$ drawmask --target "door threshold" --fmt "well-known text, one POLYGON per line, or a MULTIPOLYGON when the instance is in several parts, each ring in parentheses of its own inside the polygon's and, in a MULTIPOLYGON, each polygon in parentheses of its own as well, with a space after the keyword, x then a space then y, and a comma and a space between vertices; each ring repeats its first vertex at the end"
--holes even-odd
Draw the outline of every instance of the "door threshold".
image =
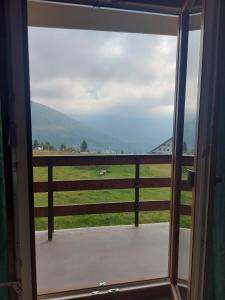
POLYGON ((128 297, 135 300, 138 299, 144 299, 151 296, 151 299, 167 299, 170 295, 170 286, 168 278, 162 278, 158 279, 146 281, 142 281, 130 283, 107 286, 97 287, 96 288, 68 291, 62 291, 55 293, 53 293, 38 295, 38 300, 60 300, 91 299, 95 300, 100 299, 105 299, 109 300, 114 298, 121 299, 128 297))

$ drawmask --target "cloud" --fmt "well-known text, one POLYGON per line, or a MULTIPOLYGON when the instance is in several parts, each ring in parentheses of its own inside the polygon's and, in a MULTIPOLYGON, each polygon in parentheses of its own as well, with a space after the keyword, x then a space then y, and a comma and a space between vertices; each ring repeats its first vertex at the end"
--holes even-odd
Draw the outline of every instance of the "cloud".
POLYGON ((93 116, 107 115, 124 115, 149 117, 149 115, 172 115, 173 111, 176 50, 176 37, 160 36, 154 35, 92 31, 38 28, 29 28, 29 47, 32 100, 49 106, 71 115, 81 116, 88 115, 93 116))

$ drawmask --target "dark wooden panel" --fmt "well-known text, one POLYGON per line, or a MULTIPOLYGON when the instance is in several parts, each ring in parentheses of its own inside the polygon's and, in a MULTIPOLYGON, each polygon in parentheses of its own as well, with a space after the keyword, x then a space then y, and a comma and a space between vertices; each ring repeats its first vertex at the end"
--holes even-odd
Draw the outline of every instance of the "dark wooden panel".
POLYGON ((73 155, 63 156, 33 156, 33 166, 37 167, 38 166, 47 166, 50 160, 54 166, 77 166, 100 165, 127 165, 134 164, 138 161, 141 164, 171 164, 171 155, 126 155, 121 155, 77 155, 71 156, 73 155))
POLYGON ((187 180, 182 180, 181 183, 181 190, 184 191, 192 191, 192 188, 189 184, 187 180))
POLYGON ((139 210, 142 211, 154 211, 169 210, 170 208, 170 201, 168 200, 151 200, 147 201, 144 201, 140 202, 139 210))
POLYGON ((187 215, 191 216, 191 214, 192 206, 190 205, 185 204, 181 204, 180 207, 180 214, 183 215, 187 215))
POLYGON ((73 191, 88 190, 92 190, 113 189, 125 189, 134 188, 134 184, 135 180, 133 179, 105 179, 101 180, 87 180, 67 181, 55 181, 54 184, 54 190, 57 191, 73 191))
POLYGON ((170 187, 171 185, 171 178, 141 178, 140 181, 140 188, 153 188, 166 187, 170 187))
POLYGON ((48 182, 33 182, 33 192, 35 193, 48 192, 48 182))
MULTIPOLYGON (((33 167, 47 166, 51 162, 53 166, 77 166, 100 165, 127 165, 134 164, 137 162, 140 164, 171 164, 171 155, 153 155, 150 154, 146 155, 88 155, 84 156, 80 155, 68 156, 33 156, 33 167)), ((182 160, 183 160, 182 164, 188 166, 193 164, 193 156, 183 156, 182 160)))
MULTIPOLYGON (((68 216, 76 215, 97 214, 107 213, 126 212, 133 212, 134 210, 134 203, 132 202, 125 202, 123 203, 106 203, 94 204, 72 205, 59 205, 54 207, 54 215, 57 216, 68 216)), ((35 216, 38 217, 47 217, 48 212, 48 208, 46 207, 35 207, 35 216)))
MULTIPOLYGON (((75 215, 98 214, 109 213, 130 212, 134 212, 134 202, 120 202, 118 203, 104 203, 92 204, 70 205, 59 205, 54 207, 54 216, 67 216, 75 215)), ((155 211, 170 210, 170 200, 153 200, 151 201, 144 201, 140 202, 139 211, 155 211)), ((48 206, 41 206, 39 207, 35 207, 35 217, 48 217, 48 206)), ((181 213, 184 215, 191 215, 191 206, 187 205, 181 205, 181 213)))
POLYGON ((134 223, 137 228, 139 225, 139 215, 140 197, 140 183, 139 185, 140 177, 140 164, 137 162, 135 166, 135 185, 134 202, 135 202, 134 205, 134 223))
MULTIPOLYGON (((100 203, 96 204, 66 205, 59 205, 54 207, 54 215, 57 216, 84 215, 87 214, 98 214, 107 213, 130 212, 134 212, 134 202, 120 202, 118 203, 100 203)), ((170 201, 168 200, 157 201, 158 200, 144 201, 140 202, 139 211, 153 211, 170 210, 170 201)), ((35 207, 35 217, 48 217, 48 207, 35 207)))
POLYGON ((48 239, 49 241, 52 240, 52 236, 54 229, 54 211, 53 205, 54 207, 53 192, 53 169, 51 164, 49 164, 48 169, 48 239))
MULTIPOLYGON (((88 180, 66 181, 53 181, 53 189, 55 192, 64 191, 72 191, 91 190, 114 189, 128 189, 135 188, 136 183, 135 179, 105 179, 101 180, 88 180)), ((141 178, 138 182, 140 188, 147 188, 166 187, 170 187, 171 183, 171 178, 141 178)), ((33 188, 34 192, 48 192, 48 182, 33 182, 33 188)))
POLYGON ((182 165, 185 166, 193 166, 194 162, 194 157, 190 155, 184 155, 186 156, 182 156, 181 161, 182 159, 182 165))

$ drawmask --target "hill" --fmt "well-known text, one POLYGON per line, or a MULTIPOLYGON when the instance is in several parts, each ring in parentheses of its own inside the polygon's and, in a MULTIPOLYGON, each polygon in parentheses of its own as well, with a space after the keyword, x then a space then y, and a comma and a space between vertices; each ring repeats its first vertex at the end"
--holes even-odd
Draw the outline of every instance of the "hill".
POLYGON ((68 146, 76 146, 80 145, 81 141, 85 139, 87 141, 89 149, 97 151, 99 150, 104 151, 106 150, 119 151, 123 150, 126 151, 129 149, 129 145, 124 142, 100 132, 82 123, 77 120, 49 107, 35 102, 31 102, 32 130, 33 140, 36 139, 40 142, 44 142, 47 141, 56 147, 59 147, 62 143, 68 146))

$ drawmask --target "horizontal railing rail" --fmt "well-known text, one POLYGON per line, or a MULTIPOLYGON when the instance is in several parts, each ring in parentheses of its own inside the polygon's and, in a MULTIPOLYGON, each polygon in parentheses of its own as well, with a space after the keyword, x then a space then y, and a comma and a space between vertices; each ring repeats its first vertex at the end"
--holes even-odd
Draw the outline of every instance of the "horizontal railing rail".
MULTIPOLYGON (((170 200, 158 200, 140 201, 139 192, 141 188, 162 188, 171 186, 171 177, 161 178, 154 178, 150 177, 146 178, 140 177, 140 165, 145 164, 171 164, 172 159, 171 155, 126 155, 100 155, 54 156, 33 156, 33 167, 48 167, 48 181, 42 182, 33 182, 33 189, 34 193, 48 193, 48 206, 36 206, 34 212, 35 217, 48 217, 48 237, 51 241, 54 228, 54 216, 67 216, 91 214, 116 213, 125 212, 135 212, 135 226, 139 226, 139 211, 157 211, 170 210, 170 200), (61 166, 96 166, 99 165, 135 165, 135 171, 134 178, 91 179, 68 181, 54 181, 53 174, 53 168, 61 166), (95 204, 53 205, 53 198, 54 192, 76 191, 97 190, 107 190, 110 189, 135 189, 135 197, 134 202, 99 203, 95 204)), ((183 166, 189 166, 193 165, 193 156, 183 156, 183 166)), ((191 214, 191 205, 181 205, 181 213, 187 216, 191 214)), ((182 180, 180 188, 184 191, 191 191, 191 188, 186 180, 182 180)))
MULTIPOLYGON (((94 214, 111 213, 130 212, 134 212, 134 202, 117 202, 115 203, 108 203, 86 204, 62 205, 53 206, 54 216, 68 216, 79 215, 94 214)), ((139 207, 139 211, 161 211, 170 209, 170 200, 150 200, 148 201, 141 201, 139 207)), ((44 206, 40 206, 35 208, 35 217, 48 217, 48 207, 44 206)), ((183 204, 181 207, 181 213, 185 215, 191 215, 191 206, 183 204)))
MULTIPOLYGON (((54 192, 67 191, 77 191, 90 190, 125 189, 130 189, 135 188, 136 183, 134 179, 120 178, 122 179, 111 179, 95 180, 97 179, 89 180, 63 181, 54 181, 52 184, 52 188, 54 192)), ((140 178, 139 181, 139 188, 149 188, 170 187, 171 185, 171 178, 140 178)), ((34 182, 33 189, 35 193, 48 192, 49 188, 48 182, 34 182)), ((192 187, 189 187, 187 182, 183 180, 181 184, 182 190, 186 191, 190 191, 192 187)))
MULTIPOLYGON (((141 164, 171 164, 172 160, 172 155, 145 154, 141 155, 127 154, 119 154, 117 155, 70 155, 64 156, 60 155, 48 156, 33 156, 33 167, 49 166, 50 161, 53 166, 78 166, 113 165, 134 165, 137 161, 141 164)), ((184 166, 189 166, 193 165, 193 156, 186 155, 181 159, 183 159, 182 164, 184 166)))

